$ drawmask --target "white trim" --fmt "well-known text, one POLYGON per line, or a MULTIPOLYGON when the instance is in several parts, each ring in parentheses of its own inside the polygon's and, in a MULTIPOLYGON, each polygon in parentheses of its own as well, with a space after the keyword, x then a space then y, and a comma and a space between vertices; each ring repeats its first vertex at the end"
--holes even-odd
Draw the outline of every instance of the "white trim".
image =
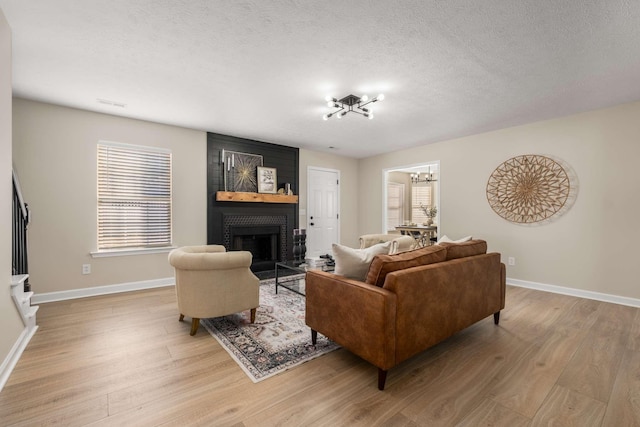
POLYGON ((25 326, 25 327, 0 367, 0 393, 8 380, 12 372, 25 349, 38 328, 37 326, 30 328, 25 326))
POLYGON ((157 279, 144 281, 134 282, 80 289, 64 291, 35 294, 32 299, 32 302, 38 304, 65 300, 89 297, 117 293, 148 289, 169 286, 173 286, 175 282, 174 276, 169 278, 157 279))
POLYGON ((635 307, 640 307, 640 299, 631 298, 614 295, 559 286, 539 283, 515 279, 507 278, 506 281, 508 285, 554 293, 589 299, 628 306, 635 307))
POLYGON ((172 154, 172 150, 167 148, 153 146, 139 145, 106 140, 99 140, 97 144, 108 146, 118 147, 120 148, 141 150, 153 152, 166 153, 172 154))
POLYGON ((171 247, 151 248, 123 249, 105 250, 89 252, 92 258, 111 257, 125 256, 138 255, 153 254, 158 253, 167 253, 172 250, 178 248, 175 246, 169 246, 171 247))

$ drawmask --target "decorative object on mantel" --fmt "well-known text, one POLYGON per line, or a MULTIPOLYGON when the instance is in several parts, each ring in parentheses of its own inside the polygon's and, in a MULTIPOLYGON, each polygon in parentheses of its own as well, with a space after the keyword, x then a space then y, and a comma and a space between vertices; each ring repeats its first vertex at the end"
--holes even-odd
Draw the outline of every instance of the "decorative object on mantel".
POLYGON ((301 262, 305 260, 306 252, 306 229, 293 229, 293 249, 294 261, 298 261, 301 262))
MULTIPOLYGON (((305 324, 305 297, 286 290, 275 295, 275 279, 268 279, 260 282, 260 305, 257 309, 255 322, 250 324, 248 311, 228 316, 201 320, 202 324, 221 345, 254 383, 258 382, 339 348, 336 344, 319 334, 315 346, 311 342, 309 329, 305 324)), ((296 275, 279 279, 281 281, 298 280, 304 276, 296 275)))
POLYGON ((512 222, 525 224, 539 222, 549 218, 559 212, 565 205, 569 196, 571 187, 569 176, 563 167, 557 162, 548 157, 539 155, 521 155, 510 159, 498 166, 489 178, 486 189, 487 199, 492 209, 501 217, 512 222))
POLYGON ((330 95, 325 98, 328 107, 338 109, 330 113, 323 115, 323 120, 327 120, 334 116, 341 118, 349 112, 360 114, 370 119, 373 119, 373 113, 370 108, 364 107, 369 104, 384 100, 384 94, 380 94, 372 99, 369 99, 367 95, 360 97, 353 95, 348 95, 338 100, 330 95))
POLYGON ((282 187, 278 189, 278 194, 289 195, 293 195, 293 192, 291 188, 291 184, 289 183, 284 183, 286 184, 282 187))
POLYGON ((258 187, 256 178, 257 176, 257 167, 263 166, 263 156, 252 154, 236 152, 223 149, 221 152, 221 163, 223 166, 224 191, 256 192, 258 187))
POLYGON ((257 169, 257 189, 258 193, 277 193, 277 172, 275 168, 271 168, 258 166, 257 169))
POLYGON ((438 179, 433 177, 433 173, 431 171, 431 166, 429 166, 428 171, 423 177, 420 176, 420 172, 410 174, 411 181, 413 184, 417 184, 422 182, 427 183, 436 182, 437 180, 438 179))

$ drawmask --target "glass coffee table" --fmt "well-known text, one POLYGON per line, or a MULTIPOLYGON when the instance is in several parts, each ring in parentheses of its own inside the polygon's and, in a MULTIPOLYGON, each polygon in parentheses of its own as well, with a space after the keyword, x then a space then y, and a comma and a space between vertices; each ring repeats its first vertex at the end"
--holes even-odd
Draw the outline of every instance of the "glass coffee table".
POLYGON ((284 261, 275 263, 275 293, 278 294, 278 286, 283 287, 293 292, 303 296, 305 295, 305 278, 303 277, 287 280, 282 280, 286 277, 291 276, 295 274, 289 274, 285 276, 281 276, 280 272, 284 270, 293 271, 299 274, 303 274, 310 270, 318 270, 331 272, 334 271, 334 266, 309 267, 306 263, 298 261, 284 261))

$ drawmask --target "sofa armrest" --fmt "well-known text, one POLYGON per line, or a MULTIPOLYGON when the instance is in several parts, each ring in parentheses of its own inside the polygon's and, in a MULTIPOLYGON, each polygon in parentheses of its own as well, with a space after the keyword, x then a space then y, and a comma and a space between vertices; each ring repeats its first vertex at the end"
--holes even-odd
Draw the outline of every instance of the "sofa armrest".
POLYGON ((306 324, 313 330, 319 332, 346 349, 384 370, 388 370, 395 365, 395 336, 396 296, 390 291, 352 279, 321 271, 309 271, 306 275, 306 324))

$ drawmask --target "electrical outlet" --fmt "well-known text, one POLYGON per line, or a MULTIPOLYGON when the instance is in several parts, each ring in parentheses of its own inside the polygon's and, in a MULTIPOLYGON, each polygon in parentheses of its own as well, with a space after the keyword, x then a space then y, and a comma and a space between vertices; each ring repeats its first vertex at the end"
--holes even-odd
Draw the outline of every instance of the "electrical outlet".
POLYGON ((508 265, 511 266, 515 266, 516 264, 516 262, 515 257, 508 257, 508 265))
POLYGON ((82 274, 85 275, 90 274, 91 272, 91 265, 89 264, 83 264, 82 267, 82 274))

